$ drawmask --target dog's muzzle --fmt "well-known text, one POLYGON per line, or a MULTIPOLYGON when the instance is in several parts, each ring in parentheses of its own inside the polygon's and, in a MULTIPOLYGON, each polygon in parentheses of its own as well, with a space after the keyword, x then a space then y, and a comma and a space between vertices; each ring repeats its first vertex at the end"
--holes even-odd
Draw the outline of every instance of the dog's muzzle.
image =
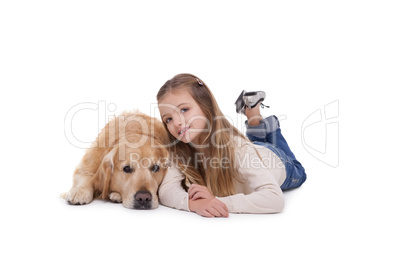
POLYGON ((152 205, 152 194, 148 191, 140 191, 136 193, 134 197, 134 209, 151 209, 152 205))

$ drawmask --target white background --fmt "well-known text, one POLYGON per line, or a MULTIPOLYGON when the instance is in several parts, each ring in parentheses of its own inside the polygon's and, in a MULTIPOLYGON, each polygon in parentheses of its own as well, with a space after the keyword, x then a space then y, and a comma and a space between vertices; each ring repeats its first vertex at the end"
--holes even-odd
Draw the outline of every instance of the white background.
POLYGON ((138 266, 159 267, 287 267, 353 267, 367 265, 379 267, 401 267, 400 251, 402 238, 400 152, 400 98, 402 66, 402 9, 396 1, 64 1, 2 1, 0 5, 1 171, 0 267, 134 267, 138 266), (76 142, 87 144, 93 141, 108 116, 136 108, 150 115, 158 90, 166 80, 181 72, 194 73, 211 88, 224 113, 242 130, 245 118, 235 114, 233 104, 241 90, 265 90, 271 110, 264 110, 265 115, 280 115, 282 130, 292 149, 307 170, 308 180, 301 188, 285 193, 286 205, 283 213, 272 215, 230 215, 230 219, 206 219, 195 214, 162 207, 151 211, 126 210, 122 205, 96 201, 86 206, 69 206, 58 195, 71 187, 73 170, 85 152, 76 142), (97 110, 86 109, 70 115, 74 108, 83 103, 89 107, 100 104, 97 110), (66 137, 65 118, 76 140, 66 137), (309 122, 323 111, 321 120, 309 122), (331 116, 326 116, 324 106, 333 103, 326 108, 331 116))

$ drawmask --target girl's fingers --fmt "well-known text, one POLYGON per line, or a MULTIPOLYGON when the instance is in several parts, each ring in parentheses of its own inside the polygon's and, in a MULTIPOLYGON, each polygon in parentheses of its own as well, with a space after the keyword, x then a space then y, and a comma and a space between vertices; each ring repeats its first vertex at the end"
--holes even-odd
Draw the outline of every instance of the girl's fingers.
POLYGON ((208 211, 216 217, 228 217, 229 215, 227 208, 225 204, 219 200, 215 199, 211 205, 208 209, 208 211))
POLYGON ((215 208, 213 207, 211 207, 207 209, 208 212, 215 217, 222 217, 221 213, 215 208))
POLYGON ((193 184, 194 185, 191 185, 188 191, 189 199, 195 200, 201 198, 212 198, 216 197, 212 195, 207 187, 193 184))
POLYGON ((199 191, 200 187, 199 189, 200 185, 194 184, 193 184, 189 187, 188 192, 190 200, 191 199, 195 193, 199 191))
POLYGON ((207 198, 205 194, 202 192, 198 192, 194 194, 191 198, 192 200, 196 200, 202 198, 206 199, 207 198))
POLYGON ((208 212, 215 216, 216 217, 228 217, 229 215, 227 211, 222 207, 218 205, 219 206, 216 206, 208 208, 208 212))
POLYGON ((217 199, 215 199, 214 206, 215 209, 218 210, 223 217, 227 217, 229 216, 229 212, 227 206, 221 201, 217 199))
POLYGON ((206 210, 204 210, 200 215, 204 217, 208 217, 211 218, 215 216, 206 210))
POLYGON ((216 208, 223 217, 229 217, 229 214, 227 208, 225 204, 223 204, 223 206, 218 205, 216 208))
POLYGON ((200 215, 206 217, 229 217, 228 209, 227 208, 225 204, 221 201, 215 198, 211 199, 210 198, 206 199, 200 198, 202 199, 194 200, 189 199, 189 207, 191 211, 195 212, 200 215))
POLYGON ((225 203, 221 202, 223 201, 217 200, 220 201, 221 205, 221 206, 225 211, 225 212, 229 213, 229 211, 225 203))

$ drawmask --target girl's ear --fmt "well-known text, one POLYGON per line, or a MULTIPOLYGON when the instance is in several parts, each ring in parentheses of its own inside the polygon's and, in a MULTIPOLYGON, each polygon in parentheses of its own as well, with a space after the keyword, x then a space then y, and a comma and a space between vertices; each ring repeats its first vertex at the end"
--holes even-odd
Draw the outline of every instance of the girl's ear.
POLYGON ((105 155, 99 168, 97 172, 99 177, 97 178, 99 179, 102 186, 102 193, 101 197, 102 199, 106 199, 108 197, 110 186, 111 179, 113 174, 114 166, 113 159, 116 152, 116 147, 115 147, 106 155, 105 155))

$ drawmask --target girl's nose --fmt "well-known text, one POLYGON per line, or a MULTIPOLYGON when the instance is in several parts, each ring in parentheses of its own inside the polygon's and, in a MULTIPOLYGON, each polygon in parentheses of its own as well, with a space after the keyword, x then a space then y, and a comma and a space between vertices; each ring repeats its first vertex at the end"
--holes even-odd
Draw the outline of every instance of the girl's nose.
POLYGON ((183 121, 181 117, 180 116, 176 116, 173 118, 173 122, 176 127, 181 127, 183 122, 181 121, 183 121))

